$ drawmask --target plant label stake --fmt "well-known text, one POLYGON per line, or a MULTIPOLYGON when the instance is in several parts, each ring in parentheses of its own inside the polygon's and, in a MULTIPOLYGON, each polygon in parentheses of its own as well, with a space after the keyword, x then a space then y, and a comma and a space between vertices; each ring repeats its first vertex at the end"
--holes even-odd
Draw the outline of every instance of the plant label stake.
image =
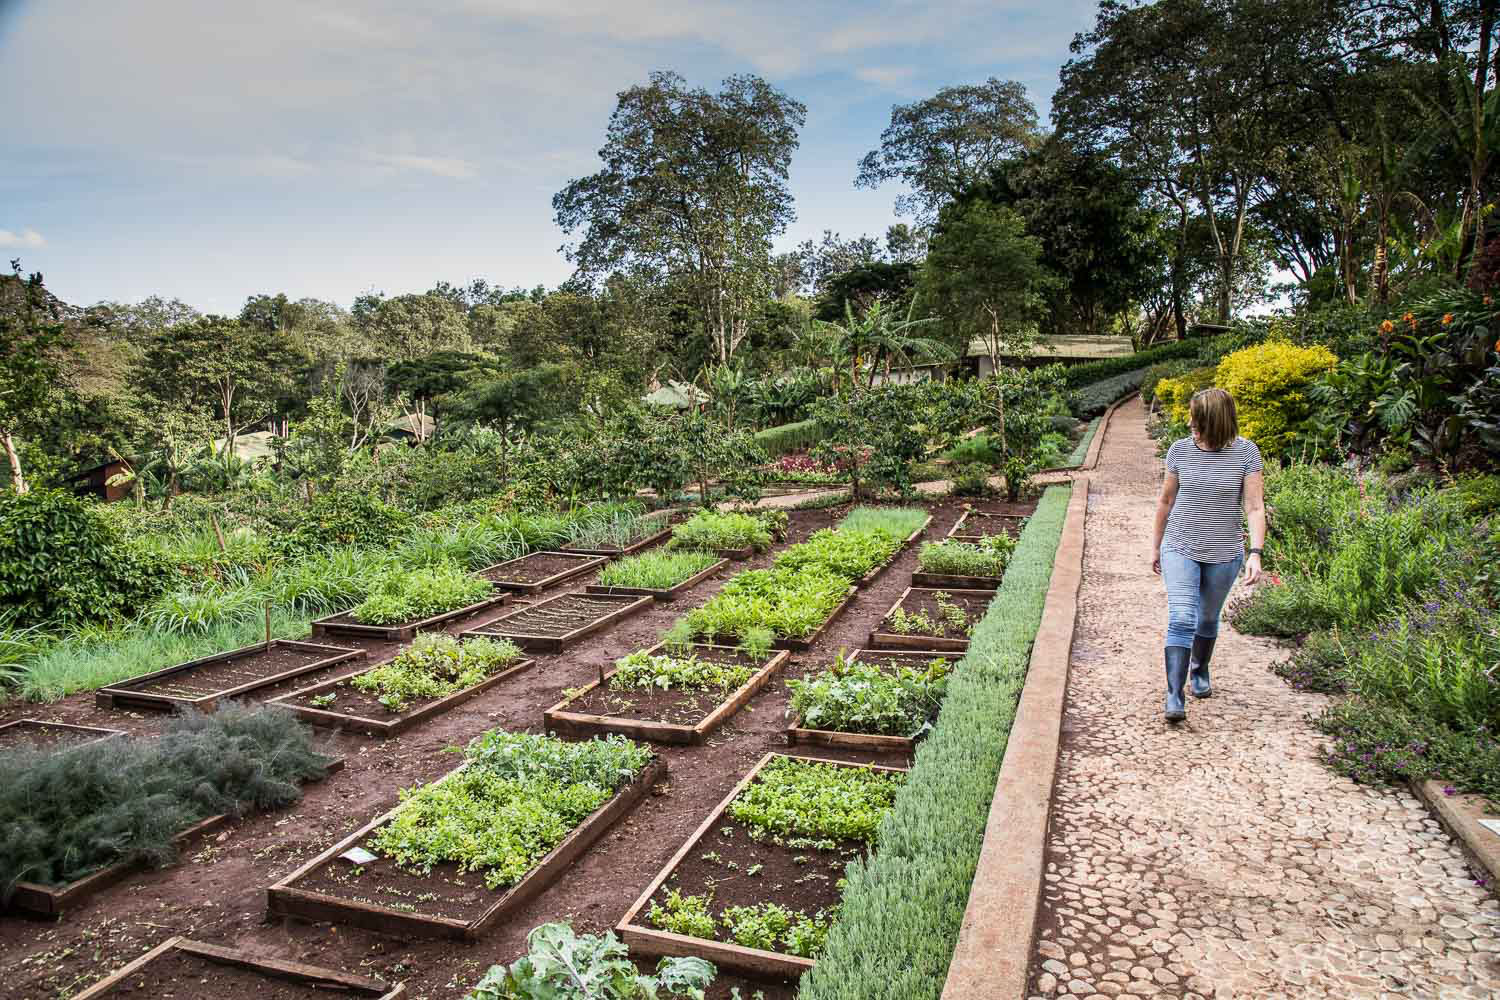
POLYGON ((265 637, 265 646, 268 650, 272 641, 271 632, 271 606, 269 602, 264 605, 265 637))

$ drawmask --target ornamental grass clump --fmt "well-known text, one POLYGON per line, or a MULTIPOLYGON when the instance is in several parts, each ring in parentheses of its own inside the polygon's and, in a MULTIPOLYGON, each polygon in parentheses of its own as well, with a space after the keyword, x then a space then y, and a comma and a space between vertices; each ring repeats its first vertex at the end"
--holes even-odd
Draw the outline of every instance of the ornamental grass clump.
POLYGON ((736 689, 748 681, 755 671, 750 666, 719 663, 691 653, 685 656, 653 655, 643 650, 634 652, 616 661, 616 671, 610 676, 609 685, 611 690, 622 692, 634 690, 676 690, 727 691, 736 689))
POLYGON ((416 570, 394 569, 375 581, 368 597, 351 611, 351 615, 358 623, 374 625, 394 625, 423 619, 478 603, 492 595, 493 585, 490 581, 474 576, 452 564, 445 563, 416 570))
POLYGON ((357 690, 376 696, 381 705, 391 712, 402 712, 416 701, 442 698, 479 683, 522 659, 521 649, 509 641, 477 637, 463 640, 441 633, 419 634, 410 647, 387 663, 352 678, 349 683, 357 690))
POLYGON ((472 742, 465 751, 466 767, 442 781, 401 792, 401 810, 369 839, 369 849, 388 855, 405 870, 429 875, 440 864, 455 864, 460 871, 480 873, 491 890, 515 884, 589 815, 644 769, 653 756, 648 748, 617 735, 574 743, 547 736, 491 730, 472 742))
POLYGON ((939 542, 924 543, 919 551, 918 562, 921 571, 934 574, 996 578, 1003 576, 1006 565, 1015 549, 1016 541, 1007 534, 996 534, 985 538, 978 542, 967 542, 950 539, 939 542))
POLYGON ((0 902, 8 900, 20 880, 57 887, 117 862, 169 863, 178 855, 174 837, 193 824, 216 814, 282 807, 300 799, 299 783, 325 775, 330 758, 313 750, 310 730, 281 708, 224 705, 212 716, 189 711, 166 722, 159 738, 121 737, 55 752, 26 748, 0 753, 0 832, 0 902))
POLYGON ((750 548, 759 553, 771 547, 772 533, 762 519, 747 513, 700 511, 684 522, 674 527, 672 537, 668 544, 671 549, 724 550, 750 548))
POLYGON ((786 681, 790 694, 788 713, 802 728, 913 738, 930 727, 946 692, 953 664, 945 658, 935 658, 921 666, 849 659, 841 649, 832 667, 808 679, 786 681))
POLYGON ((618 559, 603 567, 598 574, 598 584, 602 586, 654 590, 669 590, 718 563, 721 559, 711 551, 690 550, 678 551, 654 550, 618 559))

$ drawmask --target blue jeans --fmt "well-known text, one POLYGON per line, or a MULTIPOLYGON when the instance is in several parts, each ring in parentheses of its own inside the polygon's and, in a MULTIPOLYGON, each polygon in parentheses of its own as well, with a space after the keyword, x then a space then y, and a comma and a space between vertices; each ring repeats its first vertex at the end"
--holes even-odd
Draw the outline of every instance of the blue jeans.
POLYGON ((1207 639, 1217 637, 1222 608, 1244 562, 1243 555, 1227 563, 1206 563, 1191 559, 1163 545, 1159 553, 1162 576, 1168 592, 1168 626, 1165 646, 1191 647, 1194 637, 1207 639))

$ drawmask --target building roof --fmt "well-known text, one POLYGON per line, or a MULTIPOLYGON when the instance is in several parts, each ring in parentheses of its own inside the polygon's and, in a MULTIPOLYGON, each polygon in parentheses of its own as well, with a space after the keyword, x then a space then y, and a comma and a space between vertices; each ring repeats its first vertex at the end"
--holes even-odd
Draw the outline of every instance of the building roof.
POLYGON ((677 409, 685 409, 708 402, 710 397, 700 389, 688 383, 671 381, 665 385, 642 397, 642 401, 648 404, 671 407, 677 409))
MULTIPOLYGON (((270 431, 258 431, 238 434, 235 438, 234 453, 236 458, 244 462, 252 462, 258 459, 275 457, 275 452, 271 442, 275 435, 270 431)), ((215 453, 221 452, 225 439, 214 439, 213 445, 215 453)))
MULTIPOLYGON (((1054 357, 1060 359, 1099 359, 1126 356, 1135 353, 1130 338, 1112 335, 1059 335, 1041 338, 1027 350, 1019 353, 1031 357, 1054 357)), ((984 339, 972 340, 965 357, 988 357, 989 349, 984 339)))

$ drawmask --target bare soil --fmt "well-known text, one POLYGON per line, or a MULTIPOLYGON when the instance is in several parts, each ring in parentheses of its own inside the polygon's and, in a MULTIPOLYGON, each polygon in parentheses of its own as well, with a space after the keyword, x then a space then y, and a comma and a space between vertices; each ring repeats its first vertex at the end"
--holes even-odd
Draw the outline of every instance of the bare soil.
POLYGON ((497 583, 533 584, 592 563, 597 557, 553 552, 536 552, 504 564, 502 569, 492 569, 481 573, 485 578, 497 583))
MULTIPOLYGON (((290 698, 282 703, 376 720, 393 721, 458 692, 438 697, 413 699, 399 712, 390 710, 379 701, 380 693, 361 690, 348 681, 343 681, 335 687, 290 698), (318 704, 313 700, 333 695, 332 703, 318 704)), ((316 686, 326 681, 352 673, 351 664, 346 663, 328 671, 327 676, 320 676, 312 680, 298 678, 287 683, 289 690, 280 692, 277 697, 302 689, 316 686)), ((531 656, 524 654, 519 660, 495 667, 494 673, 501 673, 531 656)))
MULTIPOLYGON (((398 790, 434 780, 458 763, 450 751, 491 728, 540 732, 544 710, 559 701, 564 689, 584 686, 626 653, 653 645, 680 615, 715 594, 732 574, 726 572, 688 589, 673 605, 654 605, 558 654, 539 656, 536 667, 394 738, 318 730, 329 751, 347 758, 344 771, 308 787, 296 807, 239 819, 167 869, 134 876, 54 923, 0 917, 0 967, 7 969, 6 998, 52 1000, 70 995, 173 934, 406 984, 411 1000, 459 999, 490 964, 511 962, 524 951, 526 933, 539 923, 568 919, 579 932, 599 932, 613 926, 692 831, 766 751, 786 748, 786 678, 825 668, 840 648, 857 649, 909 582, 918 547, 912 545, 866 588, 809 651, 794 654, 786 669, 703 745, 657 747, 671 768, 661 796, 649 796, 549 888, 474 945, 443 941, 402 940, 359 929, 293 921, 265 923, 265 888, 396 802, 398 790)), ((81 693, 45 707, 20 703, 0 708, 0 722, 30 716, 144 732, 160 731, 162 715, 96 709, 92 693, 81 693)), ((788 543, 800 542, 847 511, 847 506, 789 513, 788 543)), ((906 755, 797 747, 796 754, 904 766, 906 755)), ((942 538, 961 512, 959 503, 938 500, 926 538, 942 538)), ((393 655, 406 644, 350 637, 337 644, 368 649, 372 664, 393 655)), ((454 633, 512 612, 511 604, 447 626, 454 633)), ((783 545, 731 568, 765 568, 783 545)), ((791 996, 767 989, 768 1000, 791 996)), ((566 582, 542 596, 568 591, 566 582)), ((211 984, 198 995, 216 995, 211 984)))
POLYGON ((914 636, 926 635, 951 639, 966 639, 967 632, 955 623, 950 623, 945 617, 936 594, 941 593, 946 594, 945 603, 963 610, 968 628, 973 626, 984 614, 994 595, 991 591, 976 594, 959 591, 927 590, 915 589, 901 601, 900 610, 909 615, 924 615, 938 626, 937 630, 905 633, 897 633, 896 629, 889 627, 890 619, 883 621, 883 631, 914 636))
POLYGON ((330 992, 307 984, 298 984, 248 969, 240 968, 172 949, 106 992, 107 997, 130 997, 193 1000, 210 996, 218 1000, 326 1000, 330 992))
MULTIPOLYGON (((141 684, 133 684, 128 681, 115 685, 142 693, 188 699, 202 698, 268 677, 274 676, 337 655, 333 650, 313 651, 274 645, 270 649, 229 660, 219 660, 141 684)), ((340 666, 348 670, 355 661, 344 661, 340 666)))
POLYGON ((18 748, 39 749, 53 749, 83 744, 113 735, 102 728, 92 731, 63 727, 32 720, 23 720, 0 728, 0 753, 18 748))
POLYGON ((489 633, 500 635, 519 635, 561 637, 586 627, 626 607, 636 597, 598 595, 582 593, 565 593, 507 614, 486 626, 489 633))
MULTIPOLYGON (((720 689, 631 689, 617 691, 605 684, 564 706, 565 711, 692 726, 701 721, 730 697, 739 686, 720 689)), ((711 657, 700 654, 700 659, 729 666, 747 666, 753 671, 760 669, 765 663, 737 654, 714 653, 711 657)))

